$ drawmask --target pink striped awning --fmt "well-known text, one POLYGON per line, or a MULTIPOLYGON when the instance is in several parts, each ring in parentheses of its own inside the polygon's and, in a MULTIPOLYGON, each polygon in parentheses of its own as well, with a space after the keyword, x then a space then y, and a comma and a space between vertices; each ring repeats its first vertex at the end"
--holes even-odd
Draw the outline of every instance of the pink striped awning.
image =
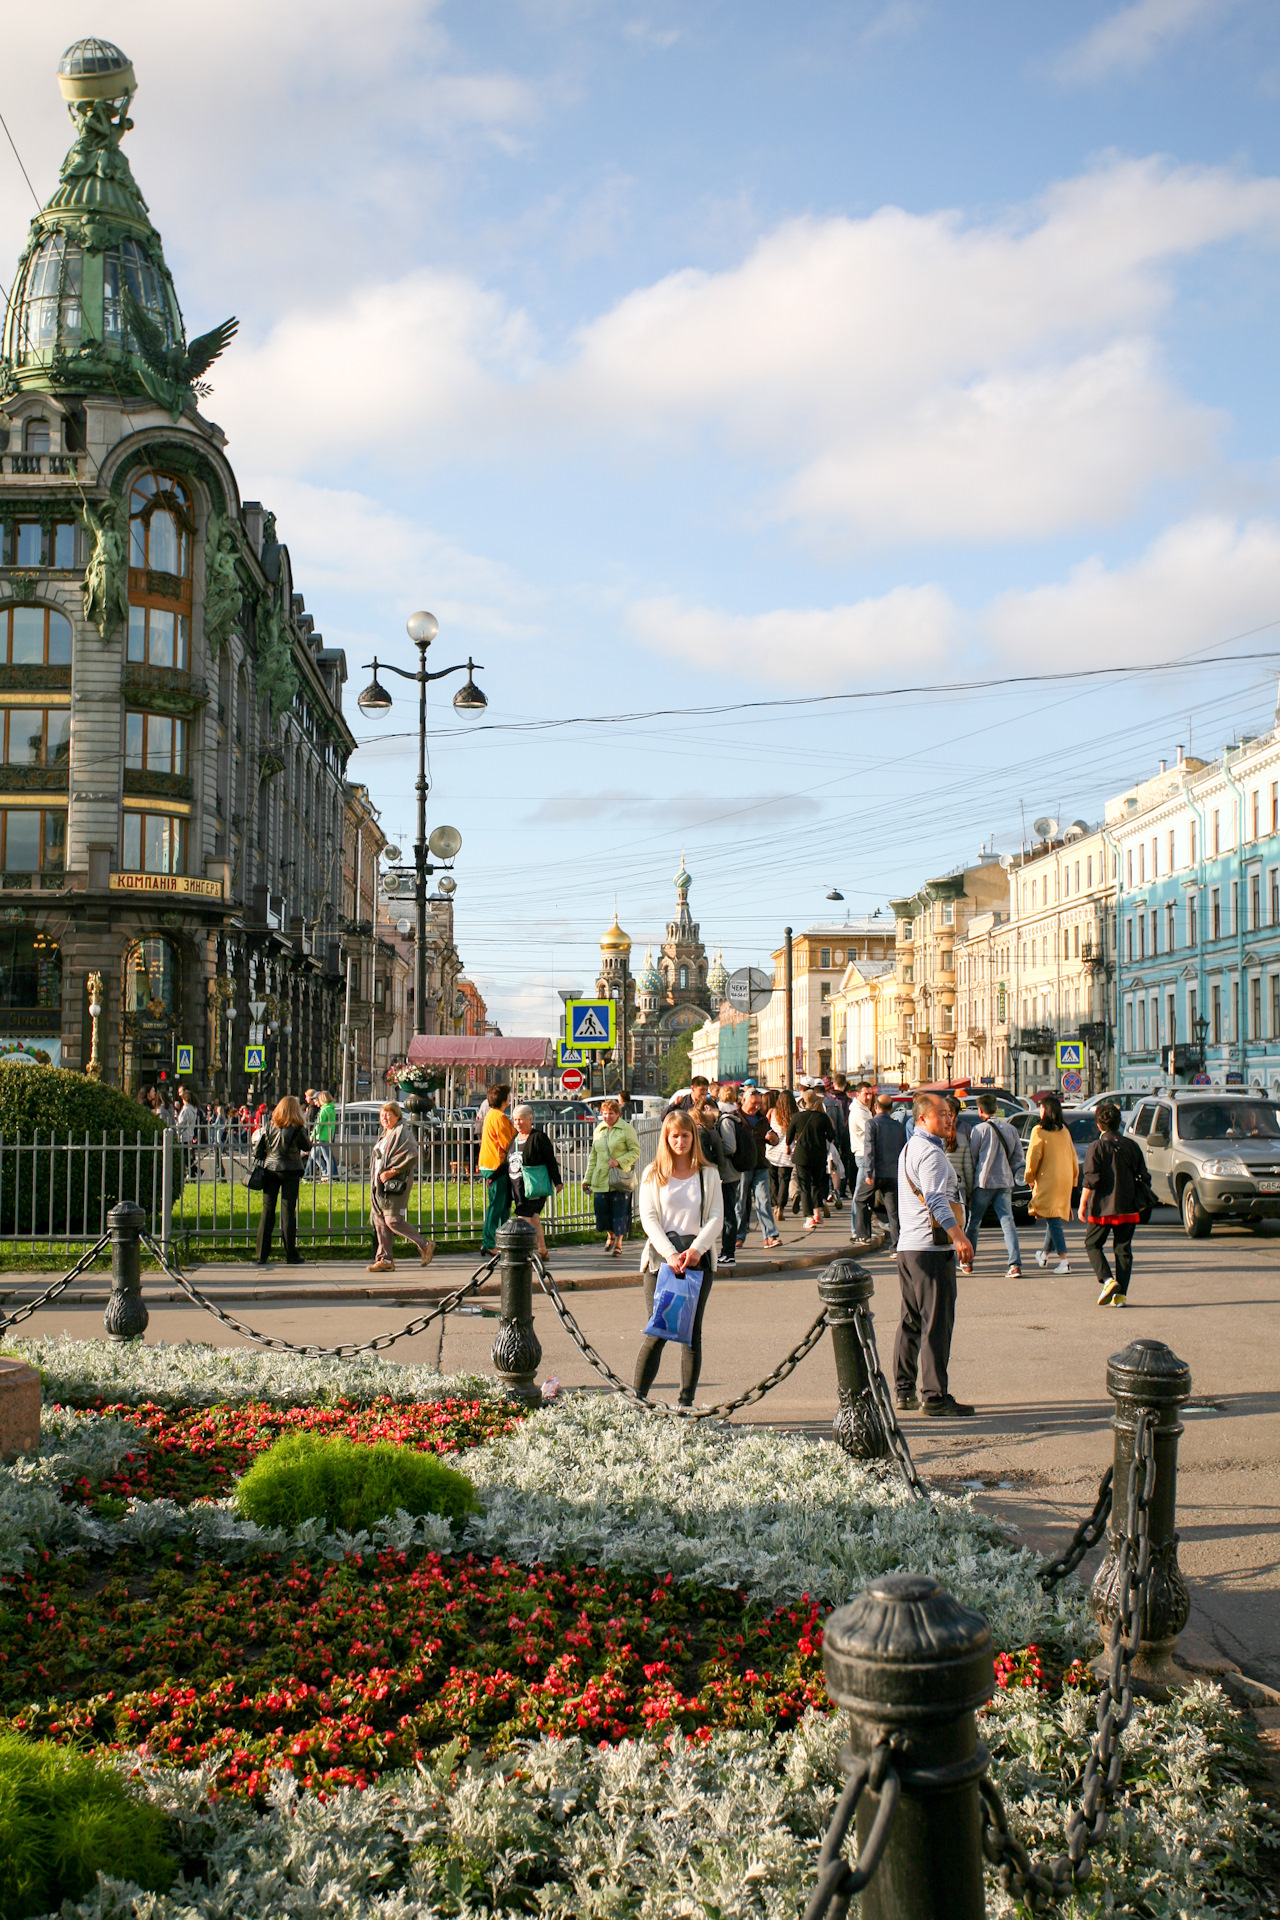
POLYGON ((411 1040, 408 1053, 408 1065, 432 1067, 462 1067, 541 1068, 551 1064, 551 1042, 545 1038, 511 1036, 415 1035, 411 1040))

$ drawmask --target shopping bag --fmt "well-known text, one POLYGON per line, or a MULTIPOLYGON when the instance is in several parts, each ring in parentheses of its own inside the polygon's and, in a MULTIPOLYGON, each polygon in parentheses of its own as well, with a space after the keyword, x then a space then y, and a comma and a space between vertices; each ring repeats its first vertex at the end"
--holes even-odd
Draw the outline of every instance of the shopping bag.
POLYGON ((687 1269, 682 1275, 677 1273, 666 1263, 662 1263, 656 1276, 653 1309, 645 1329, 645 1336, 672 1341, 687 1346, 691 1345, 695 1318, 700 1297, 703 1274, 701 1267, 687 1269))

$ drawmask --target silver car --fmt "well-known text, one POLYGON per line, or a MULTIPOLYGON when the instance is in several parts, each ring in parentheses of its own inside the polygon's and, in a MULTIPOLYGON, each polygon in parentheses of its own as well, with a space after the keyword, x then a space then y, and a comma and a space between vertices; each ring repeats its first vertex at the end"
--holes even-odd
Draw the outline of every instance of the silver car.
POLYGON ((1231 1090, 1151 1095, 1137 1109, 1130 1131, 1144 1153, 1156 1199, 1178 1206, 1186 1234, 1195 1239, 1210 1234, 1214 1220, 1238 1219, 1249 1225, 1280 1216, 1280 1106, 1263 1095, 1231 1090))

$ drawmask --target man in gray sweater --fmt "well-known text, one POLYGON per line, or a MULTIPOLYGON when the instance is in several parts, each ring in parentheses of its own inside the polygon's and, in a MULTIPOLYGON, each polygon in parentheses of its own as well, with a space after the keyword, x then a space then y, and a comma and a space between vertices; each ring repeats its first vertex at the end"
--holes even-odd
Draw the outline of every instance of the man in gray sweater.
POLYGON ((998 1104, 994 1095, 983 1093, 977 1100, 982 1119, 969 1138, 974 1171, 966 1233, 976 1247, 980 1228, 988 1210, 993 1211, 1002 1228, 1008 1260, 1007 1278, 1021 1278, 1020 1248, 1012 1206, 1012 1191, 1025 1166, 1025 1153, 1015 1128, 998 1117, 998 1104))
POLYGON ((913 1100, 914 1131, 898 1163, 898 1207, 901 1223, 897 1244, 897 1263, 901 1293, 901 1314, 894 1355, 898 1408, 907 1410, 918 1405, 931 1417, 972 1417, 974 1406, 957 1402, 949 1391, 948 1370, 957 1294, 956 1261, 971 1265, 972 1247, 960 1222, 959 1182, 943 1148, 949 1112, 941 1096, 919 1092, 913 1100), (917 1367, 920 1373, 921 1395, 917 1401, 917 1367))

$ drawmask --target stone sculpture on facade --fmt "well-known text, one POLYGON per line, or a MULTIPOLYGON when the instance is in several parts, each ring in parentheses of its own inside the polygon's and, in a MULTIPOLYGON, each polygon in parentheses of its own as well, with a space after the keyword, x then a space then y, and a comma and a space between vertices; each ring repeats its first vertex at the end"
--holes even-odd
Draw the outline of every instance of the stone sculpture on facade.
POLYGON ((109 498, 95 504, 82 496, 82 517, 93 544, 83 583, 83 606, 85 619, 97 627, 104 642, 110 641, 118 627, 128 624, 129 612, 127 569, 127 534, 122 511, 117 503, 109 498))
POLYGON ((206 528, 204 629, 212 657, 216 659, 240 613, 243 597, 236 570, 237 544, 229 523, 221 514, 210 513, 206 528))

